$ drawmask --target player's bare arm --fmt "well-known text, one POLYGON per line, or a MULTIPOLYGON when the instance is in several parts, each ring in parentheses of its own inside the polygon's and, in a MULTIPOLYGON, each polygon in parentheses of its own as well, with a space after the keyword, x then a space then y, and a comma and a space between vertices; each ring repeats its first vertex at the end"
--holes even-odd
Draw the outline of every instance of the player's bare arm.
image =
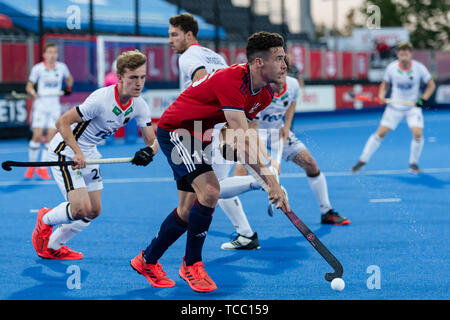
POLYGON ((26 92, 35 98, 38 98, 38 95, 34 87, 34 83, 30 81, 27 81, 26 88, 25 87, 26 92))
MULTIPOLYGON (((272 158, 265 145, 258 136, 257 140, 258 139, 257 143, 259 147, 259 150, 262 155, 270 164, 273 167, 280 173, 280 165, 276 160, 272 158)), ((246 170, 240 163, 236 164, 235 174, 233 174, 237 176, 239 175, 243 176, 248 174, 246 170)), ((255 120, 248 122, 248 128, 257 131, 259 125, 259 121, 258 120, 255 120)))
POLYGON ((74 82, 73 76, 71 75, 69 75, 69 76, 65 78, 65 82, 66 88, 64 91, 64 95, 68 95, 72 93, 71 92, 74 82))
POLYGON ((387 81, 382 81, 379 88, 378 97, 380 99, 385 99, 387 91, 388 91, 389 87, 389 83, 385 82, 387 81))
POLYGON ((228 124, 228 128, 234 130, 243 130, 246 132, 245 139, 236 139, 236 144, 238 155, 256 171, 268 185, 268 192, 269 200, 273 203, 277 203, 277 208, 285 207, 289 211, 289 205, 285 196, 285 195, 275 177, 270 171, 265 163, 264 159, 256 143, 251 143, 251 141, 257 141, 258 138, 256 130, 249 129, 246 117, 243 112, 228 110, 224 112, 228 124))
POLYGON ((56 122, 55 125, 58 131, 61 135, 67 145, 74 151, 74 155, 73 160, 76 164, 71 167, 74 169, 80 169, 86 167, 86 160, 83 153, 80 148, 73 134, 71 127, 72 123, 79 123, 83 121, 75 108, 72 109, 63 114, 56 122))
POLYGON ((207 75, 207 72, 205 68, 200 68, 202 69, 198 69, 193 75, 192 78, 192 82, 195 82, 207 75))
POLYGON ((142 127, 140 128, 145 145, 151 148, 152 148, 154 156, 159 150, 159 145, 158 143, 155 135, 153 126, 148 126, 146 127, 142 127))
MULTIPOLYGON (((277 171, 279 174, 281 168, 279 163, 274 159, 271 156, 265 145, 258 136, 257 140, 258 138, 257 145, 258 143, 260 153, 265 157, 272 167, 274 167, 277 171)), ((257 130, 259 126, 259 121, 257 120, 253 120, 248 123, 249 129, 254 129, 257 133, 257 130)))
POLYGON ((436 87, 436 85, 433 79, 430 79, 427 84, 423 94, 422 97, 423 100, 428 100, 430 98, 434 91, 436 87))

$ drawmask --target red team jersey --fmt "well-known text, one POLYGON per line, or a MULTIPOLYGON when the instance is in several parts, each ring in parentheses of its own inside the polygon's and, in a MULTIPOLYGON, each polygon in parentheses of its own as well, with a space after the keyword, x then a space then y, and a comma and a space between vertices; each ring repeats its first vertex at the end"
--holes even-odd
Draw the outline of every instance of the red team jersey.
POLYGON ((212 129, 216 123, 227 122, 224 113, 225 110, 236 110, 244 112, 249 121, 255 118, 257 114, 271 104, 273 96, 273 91, 269 84, 256 92, 253 92, 252 88, 250 72, 248 64, 240 64, 228 67, 207 75, 190 86, 168 107, 161 117, 157 126, 167 131, 174 131, 177 129, 187 129, 192 136, 201 137, 204 141, 203 135, 208 129, 212 129), (201 121, 201 131, 194 132, 194 121, 201 121))

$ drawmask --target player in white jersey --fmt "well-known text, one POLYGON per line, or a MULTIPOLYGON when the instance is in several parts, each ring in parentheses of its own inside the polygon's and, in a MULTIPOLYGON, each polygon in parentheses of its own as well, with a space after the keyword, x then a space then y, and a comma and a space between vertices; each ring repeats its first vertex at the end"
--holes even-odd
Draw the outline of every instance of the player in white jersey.
POLYGON ((206 75, 220 69, 228 67, 227 63, 221 55, 208 48, 199 45, 197 40, 198 28, 198 24, 194 17, 187 13, 174 16, 169 19, 170 26, 168 31, 169 35, 169 43, 175 53, 179 54, 180 89, 183 91, 193 83, 206 75))
MULTIPOLYGON (((169 43, 175 52, 181 54, 179 58, 180 82, 180 87, 183 91, 194 82, 200 79, 205 75, 228 66, 226 62, 222 56, 214 51, 199 45, 196 38, 198 31, 198 24, 192 15, 185 13, 174 16, 170 18, 169 37, 169 43)), ((221 185, 222 190, 229 191, 235 193, 237 188, 247 185, 248 177, 228 178, 229 174, 235 163, 231 161, 227 161, 223 159, 220 153, 215 151, 213 158, 213 169, 221 185), (222 185, 223 181, 226 185, 222 185)), ((231 196, 221 195, 218 204, 229 218, 234 216, 236 211, 241 216, 245 216, 241 201, 237 196, 231 196)), ((252 246, 259 249, 257 234, 252 232, 250 228, 243 226, 241 233, 252 239, 252 246)), ((219 131, 224 126, 224 122, 215 126, 215 133, 213 136, 213 149, 217 151, 220 141, 218 138, 219 131)), ((191 206, 184 207, 182 202, 177 209, 179 213, 190 210, 191 206)), ((186 187, 186 191, 193 192, 191 185, 186 187)), ((259 184, 253 183, 254 188, 259 189, 259 184)), ((195 192, 191 195, 195 198, 195 192)), ((189 200, 185 203, 191 203, 189 200)))
POLYGON ((158 151, 158 145, 151 122, 149 109, 144 99, 140 95, 145 83, 146 71, 146 56, 136 50, 122 53, 117 61, 118 84, 98 89, 91 94, 82 104, 68 111, 57 120, 56 125, 58 132, 49 144, 48 161, 68 161, 73 160, 75 164, 71 167, 67 166, 51 167, 54 177, 66 201, 61 203, 53 209, 43 208, 39 210, 36 227, 32 236, 33 245, 38 255, 43 258, 51 259, 74 260, 82 258, 82 254, 69 248, 66 243, 78 233, 85 229, 101 212, 101 194, 103 187, 101 174, 98 165, 86 165, 86 159, 94 159, 102 157, 96 147, 131 119, 135 118, 141 130, 146 147, 137 151, 132 161, 133 164, 146 166, 158 151), (56 231, 52 233, 54 225, 61 225, 56 231))
MULTIPOLYGON (((298 80, 287 75, 279 82, 271 84, 274 91, 274 96, 271 105, 259 113, 256 119, 258 123, 258 134, 263 148, 267 147, 272 155, 276 155, 280 147, 280 138, 283 138, 284 144, 282 158, 286 161, 292 161, 299 166, 306 172, 308 183, 319 205, 321 213, 321 224, 346 225, 350 223, 350 220, 339 215, 332 207, 329 199, 326 179, 324 175, 320 170, 315 160, 306 147, 295 135, 291 130, 292 122, 295 112, 296 103, 300 87, 298 80)), ((253 239, 242 234, 242 230, 252 230, 247 219, 243 213, 236 210, 227 215, 235 227, 237 235, 233 240, 222 244, 222 249, 251 249, 253 246, 253 239)), ((256 180, 250 176, 245 176, 245 184, 235 184, 235 193, 241 193, 255 189, 259 186, 256 180)), ((243 176, 247 175, 247 171, 242 165, 238 164, 234 174, 243 176)), ((272 160, 270 165, 280 172, 280 165, 272 160)), ((225 180, 225 183, 227 183, 235 177, 225 180)), ((234 194, 230 189, 229 195, 234 194)))
MULTIPOLYGON (((70 94, 73 83, 73 78, 65 64, 57 61, 58 57, 58 48, 56 44, 52 43, 47 43, 44 47, 43 55, 44 61, 37 64, 32 67, 26 87, 26 92, 35 98, 32 109, 31 123, 33 134, 29 144, 29 161, 34 162, 38 160, 39 152, 41 148, 41 139, 46 128, 45 144, 41 153, 41 160, 46 158, 48 143, 56 133, 55 123, 61 114, 61 107, 59 99, 64 80, 66 87, 64 91, 64 95, 70 94), (37 83, 37 91, 33 88, 37 83)), ((51 179, 47 168, 37 168, 36 173, 41 179, 51 179)), ((25 178, 30 179, 34 176, 35 167, 29 167, 25 173, 25 178)))
POLYGON ((379 99, 384 100, 389 86, 392 88, 391 99, 396 100, 415 102, 417 106, 409 106, 396 103, 392 103, 388 104, 384 112, 379 126, 376 132, 371 135, 367 141, 358 162, 352 168, 352 172, 357 173, 368 162, 380 145, 383 139, 389 131, 395 130, 401 120, 405 117, 413 136, 410 147, 409 168, 413 173, 420 173, 418 162, 424 145, 423 132, 424 122, 422 108, 427 106, 427 101, 434 92, 436 85, 429 72, 423 64, 417 61, 412 59, 412 45, 408 42, 401 42, 397 47, 397 60, 387 66, 384 77, 379 89, 379 99), (422 95, 420 95, 420 87, 422 83, 427 85, 422 95))

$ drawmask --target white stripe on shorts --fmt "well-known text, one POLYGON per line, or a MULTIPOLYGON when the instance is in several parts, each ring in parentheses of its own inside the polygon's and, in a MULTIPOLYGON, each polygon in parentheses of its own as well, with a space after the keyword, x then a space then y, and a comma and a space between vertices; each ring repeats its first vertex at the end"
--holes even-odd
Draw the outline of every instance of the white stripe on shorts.
POLYGON ((182 143, 179 138, 179 135, 173 132, 169 132, 171 138, 171 142, 175 145, 182 160, 189 173, 195 170, 195 166, 191 158, 190 159, 190 154, 186 148, 182 143))

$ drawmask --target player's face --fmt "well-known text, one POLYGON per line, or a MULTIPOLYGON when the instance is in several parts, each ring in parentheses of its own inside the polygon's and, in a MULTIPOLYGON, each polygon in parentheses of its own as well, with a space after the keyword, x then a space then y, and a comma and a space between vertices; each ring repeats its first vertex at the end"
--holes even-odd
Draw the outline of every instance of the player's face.
POLYGON ((287 69, 284 73, 284 75, 279 79, 274 82, 275 86, 281 88, 283 88, 286 82, 287 73, 287 69))
POLYGON ((119 75, 118 78, 122 88, 122 92, 128 96, 135 97, 139 97, 144 87, 146 75, 146 63, 140 67, 134 70, 130 70, 127 68, 125 68, 126 72, 122 75, 119 75))
POLYGON ((282 47, 270 48, 270 54, 268 58, 263 60, 264 62, 261 70, 263 78, 269 83, 275 83, 280 81, 284 81, 285 75, 287 70, 287 66, 285 62, 285 52, 282 47))
POLYGON ((179 27, 177 27, 170 25, 168 33, 169 33, 169 45, 171 46, 175 53, 181 54, 182 53, 187 49, 187 44, 186 33, 182 31, 179 27))
POLYGON ((51 65, 55 64, 58 58, 58 48, 56 47, 48 47, 43 54, 43 56, 44 60, 47 65, 51 65))
POLYGON ((405 66, 408 66, 412 59, 412 52, 409 50, 399 50, 397 53, 397 57, 400 63, 405 66))

